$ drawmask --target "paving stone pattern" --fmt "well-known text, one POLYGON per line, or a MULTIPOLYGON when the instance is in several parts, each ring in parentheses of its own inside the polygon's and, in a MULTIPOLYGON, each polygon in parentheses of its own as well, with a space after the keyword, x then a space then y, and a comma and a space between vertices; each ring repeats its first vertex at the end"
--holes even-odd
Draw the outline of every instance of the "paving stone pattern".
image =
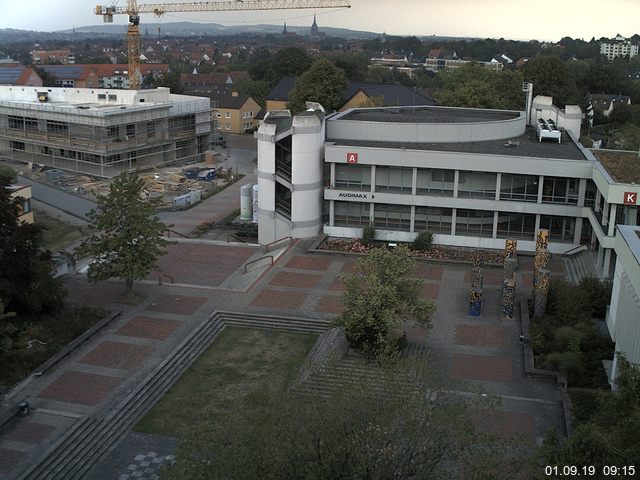
POLYGON ((175 460, 175 455, 160 455, 155 452, 148 452, 136 455, 132 463, 127 466, 126 473, 123 473, 118 476, 118 480, 159 480, 160 477, 159 472, 160 467, 165 464, 172 464, 175 460))

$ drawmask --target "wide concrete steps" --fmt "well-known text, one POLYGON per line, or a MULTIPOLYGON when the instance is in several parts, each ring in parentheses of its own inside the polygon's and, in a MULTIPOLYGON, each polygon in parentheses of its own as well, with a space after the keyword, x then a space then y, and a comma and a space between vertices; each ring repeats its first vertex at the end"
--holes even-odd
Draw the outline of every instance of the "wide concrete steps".
POLYGON ((254 315, 231 312, 217 312, 203 322, 186 338, 141 382, 105 417, 88 416, 75 423, 69 430, 17 478, 21 480, 31 479, 66 480, 80 480, 86 477, 93 466, 116 446, 134 424, 147 412, 227 326, 235 326, 314 334, 321 333, 329 328, 329 320, 310 320, 291 317, 283 317, 264 315, 254 315))
POLYGON ((570 279, 573 283, 578 284, 583 279, 591 277, 597 278, 597 274, 590 251, 583 251, 566 258, 570 279))

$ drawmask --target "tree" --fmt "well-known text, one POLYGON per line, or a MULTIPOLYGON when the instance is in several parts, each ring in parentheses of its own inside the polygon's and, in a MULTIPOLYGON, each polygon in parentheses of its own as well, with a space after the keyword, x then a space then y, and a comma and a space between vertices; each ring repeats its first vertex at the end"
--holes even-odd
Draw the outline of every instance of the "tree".
POLYGON ((459 69, 443 71, 437 75, 441 78, 442 87, 438 95, 439 104, 447 106, 478 108, 509 109, 523 109, 522 78, 521 73, 512 71, 494 72, 479 64, 469 63, 459 69))
POLYGON ((384 66, 374 65, 369 68, 365 78, 366 82, 382 84, 394 84, 394 76, 392 70, 384 66))
POLYGON ((319 58, 313 64, 310 69, 299 78, 289 96, 289 109, 296 113, 305 109, 305 102, 309 101, 318 102, 329 112, 338 109, 343 104, 343 95, 347 85, 347 80, 343 70, 338 68, 330 61, 325 58, 319 58))
POLYGON ((200 427, 178 446, 177 462, 164 471, 166 480, 213 479, 241 480, 248 479, 353 479, 384 480, 408 479, 421 480, 446 478, 451 480, 512 479, 524 468, 521 459, 514 455, 505 460, 505 444, 494 436, 474 428, 471 418, 485 417, 493 411, 490 402, 469 403, 453 400, 435 406, 423 392, 434 385, 422 383, 426 376, 402 364, 394 368, 380 368, 375 373, 375 379, 354 379, 329 399, 316 396, 301 398, 292 393, 278 393, 265 389, 258 390, 238 404, 228 413, 214 419, 205 416, 200 427))
POLYGON ((353 346, 361 349, 366 356, 373 358, 397 353, 400 346, 398 341, 402 336, 401 327, 406 320, 414 320, 421 326, 429 326, 430 317, 436 307, 432 301, 420 298, 422 280, 410 277, 415 263, 407 246, 402 245, 393 249, 379 248, 371 250, 368 256, 358 261, 357 266, 358 274, 344 278, 346 290, 343 301, 345 309, 343 314, 337 319, 336 324, 344 328, 347 338, 353 346))
POLYGON ((181 73, 178 71, 173 70, 173 71, 168 72, 162 76, 153 79, 153 83, 154 87, 169 87, 171 94, 181 94, 184 92, 184 88, 181 82, 181 73))
POLYGON ((534 95, 541 95, 553 97, 555 102, 562 105, 569 103, 572 93, 572 86, 570 82, 570 78, 564 64, 558 57, 551 56, 538 55, 531 59, 527 63, 524 68, 524 75, 525 81, 534 83, 534 95))
POLYGON ((22 209, 22 200, 18 197, 12 198, 8 190, 16 173, 6 168, 0 170, 0 299, 6 308, 18 314, 54 313, 60 310, 64 303, 65 292, 60 281, 53 277, 53 265, 50 251, 41 249, 43 227, 34 224, 22 223, 19 219, 22 209))
POLYGON ((334 57, 334 61, 337 67, 343 69, 349 81, 364 81, 367 75, 368 69, 370 62, 369 56, 363 53, 356 52, 354 53, 344 53, 334 57))
POLYGON ((109 195, 98 197, 98 206, 87 215, 93 223, 88 228, 88 235, 77 250, 77 257, 89 256, 95 258, 89 266, 88 277, 95 282, 115 278, 125 280, 127 296, 132 296, 133 282, 145 278, 157 265, 157 258, 164 253, 164 248, 170 243, 162 237, 167 228, 155 214, 155 207, 153 203, 142 200, 141 193, 145 182, 135 173, 124 173, 112 182, 109 195))
POLYGON ((265 98, 268 94, 271 88, 269 82, 262 80, 256 80, 247 79, 238 81, 234 85, 234 87, 238 92, 251 95, 254 100, 264 108, 265 104, 265 98))

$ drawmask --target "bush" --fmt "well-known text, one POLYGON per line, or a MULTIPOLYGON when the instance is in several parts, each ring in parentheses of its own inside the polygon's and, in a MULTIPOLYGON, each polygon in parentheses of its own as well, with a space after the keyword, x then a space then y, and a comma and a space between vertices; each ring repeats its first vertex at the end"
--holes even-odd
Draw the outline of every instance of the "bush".
POLYGON ((362 237, 362 242, 365 246, 370 247, 374 246, 376 231, 373 225, 369 225, 363 228, 362 237))
POLYGON ((612 282, 607 280, 601 281, 593 277, 581 279, 579 287, 585 294, 589 300, 591 316, 594 318, 605 319, 607 308, 611 300, 612 282))
POLYGON ((425 231, 426 232, 420 232, 414 240, 411 245, 411 250, 422 251, 428 251, 432 247, 433 241, 433 233, 425 231))

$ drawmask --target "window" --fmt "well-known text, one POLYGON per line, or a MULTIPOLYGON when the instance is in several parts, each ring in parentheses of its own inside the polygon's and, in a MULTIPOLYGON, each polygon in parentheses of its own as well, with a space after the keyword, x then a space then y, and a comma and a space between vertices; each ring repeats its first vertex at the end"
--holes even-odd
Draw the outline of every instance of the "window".
POLYGON ((543 203, 550 203, 571 204, 576 205, 578 200, 578 179, 559 177, 545 177, 543 187, 543 203))
POLYGON ((216 116, 218 119, 222 118, 222 114, 220 112, 216 112, 216 116))
POLYGON ((528 240, 533 240, 535 231, 535 214, 522 214, 506 212, 499 212, 498 216, 497 235, 498 238, 518 238, 528 240))
POLYGON ((118 163, 120 160, 120 154, 113 154, 108 156, 107 155, 106 163, 109 164, 118 163))
POLYGON ((474 236, 491 237, 493 232, 493 222, 494 214, 492 211, 457 209, 456 222, 456 236, 474 236))
POLYGON ((225 118, 227 119, 231 118, 230 112, 225 112, 225 118))
POLYGON ((415 208, 415 221, 414 228, 415 232, 427 231, 435 233, 450 234, 451 232, 452 208, 426 207, 419 207, 421 206, 415 208))
POLYGON ((374 207, 374 225, 376 228, 380 228, 388 230, 397 230, 410 231, 411 206, 407 205, 376 204, 374 207))
POLYGON ((109 94, 108 97, 108 101, 113 101, 113 102, 117 101, 117 96, 113 94, 109 94))
POLYGON ((335 189, 346 189, 370 191, 371 185, 371 167, 363 165, 339 164, 335 164, 335 189))
POLYGON ((538 176, 525 175, 501 174, 500 197, 501 200, 510 200, 530 202, 537 202, 539 178, 538 176))
POLYGON ((335 201, 334 204, 334 226, 361 227, 369 225, 370 221, 370 203, 349 202, 335 201))
POLYGON ((250 111, 248 113, 248 117, 251 118, 254 116, 254 112, 250 111))
POLYGON ((16 150, 25 150, 25 144, 24 142, 14 141, 10 141, 10 148, 16 150))
POLYGON ((118 137, 119 131, 119 130, 118 126, 110 126, 108 127, 107 128, 107 137, 109 138, 113 138, 118 137))
POLYGON ((376 177, 376 191, 381 192, 398 192, 411 194, 412 188, 413 169, 404 167, 377 167, 375 175, 376 177))
POLYGON ((35 118, 27 117, 24 119, 25 123, 25 129, 28 130, 33 131, 37 131, 38 129, 38 120, 35 118))
POLYGON ((60 135, 64 135, 68 133, 68 124, 64 122, 49 120, 47 120, 47 132, 53 134, 60 135))
POLYGON ((595 207, 595 201, 597 190, 597 188, 593 180, 589 179, 586 184, 585 197, 585 206, 591 207, 595 207))
POLYGON ((484 198, 495 198, 496 181, 497 177, 495 173, 460 171, 459 173, 458 196, 461 197, 484 198))
POLYGON ((135 133, 136 127, 135 129, 135 124, 129 124, 127 125, 126 126, 126 133, 127 137, 135 137, 135 133))
POLYGON ((453 190, 455 174, 455 170, 427 169, 420 169, 419 167, 417 178, 417 193, 420 194, 439 195, 444 196, 453 196, 453 190))
POLYGON ((229 123, 225 123, 225 130, 231 130, 231 124, 229 123))
POLYGON ((8 118, 8 122, 9 128, 14 129, 23 129, 24 127, 24 119, 23 117, 15 116, 9 116, 8 118))
POLYGON ((573 241, 575 226, 575 218, 571 217, 553 216, 541 215, 540 220, 540 229, 545 229, 549 230, 549 236, 550 240, 566 243, 572 243, 573 241))
POLYGON ((155 124, 152 122, 147 122, 146 127, 146 134, 148 139, 155 138, 156 133, 155 128, 155 124))

